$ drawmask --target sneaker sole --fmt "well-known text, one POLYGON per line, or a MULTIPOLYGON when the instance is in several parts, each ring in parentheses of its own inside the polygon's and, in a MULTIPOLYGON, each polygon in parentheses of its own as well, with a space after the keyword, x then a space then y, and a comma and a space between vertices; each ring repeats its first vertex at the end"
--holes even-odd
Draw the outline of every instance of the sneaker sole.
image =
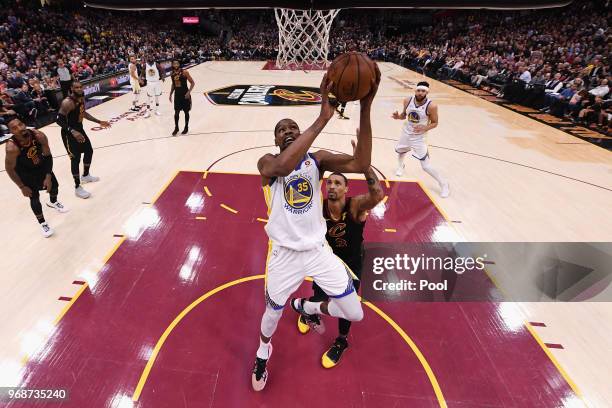
MULTIPOLYGON (((319 315, 319 319, 320 323, 319 325, 314 325, 308 324, 309 328, 319 334, 324 334, 325 332, 325 326, 323 321, 319 315)), ((294 307, 293 303, 293 299, 294 301, 296 299, 294 297, 290 302, 291 308, 299 315, 297 316, 302 316, 302 313, 294 307)))
POLYGON ((48 203, 46 203, 46 206, 50 208, 55 209, 57 211, 61 213, 65 213, 69 211, 69 210, 66 209, 62 210, 64 211, 60 210, 52 205, 51 205, 48 203))
POLYGON ((265 374, 265 379, 262 385, 259 380, 258 382, 255 378, 254 374, 252 374, 252 387, 254 391, 258 392, 262 391, 265 387, 267 383, 268 377, 269 379, 269 374, 267 369, 273 352, 273 347, 271 343, 270 345, 270 353, 267 360, 265 374))
POLYGON ((310 330, 310 326, 305 323, 302 323, 301 320, 301 315, 298 315, 298 320, 297 327, 299 332, 303 335, 308 334, 310 330))
POLYGON ((339 365, 342 360, 342 356, 346 353, 346 348, 343 352, 341 356, 338 360, 338 361, 334 363, 327 355, 328 350, 323 355, 321 359, 321 363, 324 369, 329 369, 333 368, 339 365))

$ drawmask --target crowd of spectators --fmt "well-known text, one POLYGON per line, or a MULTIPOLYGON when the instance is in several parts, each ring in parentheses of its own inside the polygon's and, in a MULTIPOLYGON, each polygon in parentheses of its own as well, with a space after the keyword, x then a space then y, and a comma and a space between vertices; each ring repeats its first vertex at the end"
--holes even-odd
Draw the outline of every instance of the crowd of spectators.
POLYGON ((610 102, 612 34, 610 30, 612 15, 609 1, 585 1, 577 2, 566 8, 546 11, 504 13, 476 12, 464 14, 465 18, 439 21, 431 31, 406 34, 399 42, 399 51, 393 42, 388 51, 398 53, 404 64, 432 76, 443 79, 452 79, 494 92, 506 100, 543 111, 610 134, 612 112, 610 102))
MULTIPOLYGON (((610 0, 585 0, 560 9, 512 12, 474 11, 429 12, 427 24, 397 24, 398 12, 342 10, 332 26, 330 41, 330 59, 346 51, 363 51, 376 60, 393 61, 441 79, 450 78, 489 90, 510 101, 539 109, 603 131, 610 126, 611 36, 610 25, 612 18, 610 0)), ((86 80, 125 69, 129 55, 154 52, 159 60, 177 57, 183 61, 215 59, 236 60, 259 60, 274 59, 278 51, 278 32, 272 11, 229 11, 201 12, 204 18, 223 28, 215 34, 199 29, 187 29, 180 24, 180 15, 175 12, 122 12, 83 8, 67 10, 35 7, 22 2, 21 7, 0 7, 0 125, 4 116, 17 114, 28 120, 58 108, 48 92, 61 88, 66 93, 72 79, 86 80)))

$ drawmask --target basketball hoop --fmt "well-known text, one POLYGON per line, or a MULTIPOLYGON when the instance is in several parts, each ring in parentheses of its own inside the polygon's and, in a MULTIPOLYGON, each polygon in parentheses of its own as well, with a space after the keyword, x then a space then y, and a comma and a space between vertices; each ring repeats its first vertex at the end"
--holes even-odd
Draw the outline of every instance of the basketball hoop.
POLYGON ((310 69, 325 69, 329 62, 327 58, 329 50, 329 35, 333 20, 340 10, 336 9, 328 10, 300 10, 281 8, 275 8, 275 15, 279 32, 279 49, 276 64, 279 69, 302 69, 306 71, 310 69))

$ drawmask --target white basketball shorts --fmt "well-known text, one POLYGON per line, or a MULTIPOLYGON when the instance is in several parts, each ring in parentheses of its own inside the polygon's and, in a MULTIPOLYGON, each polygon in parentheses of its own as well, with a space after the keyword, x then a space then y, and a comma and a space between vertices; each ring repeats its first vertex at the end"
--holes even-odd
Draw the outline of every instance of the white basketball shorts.
POLYGON ((147 95, 152 97, 153 96, 159 96, 162 94, 162 90, 161 81, 154 81, 156 82, 149 81, 146 86, 147 90, 147 95))
POLYGON ((428 155, 428 151, 427 144, 425 140, 425 135, 421 135, 415 138, 415 135, 410 135, 404 132, 402 132, 399 140, 394 150, 398 153, 404 153, 412 151, 412 156, 420 160, 424 160, 428 155))
POLYGON ((333 252, 326 242, 314 249, 305 251, 295 251, 288 248, 273 244, 267 262, 266 289, 265 295, 267 304, 277 310, 282 309, 290 296, 297 290, 308 275, 332 298, 341 298, 354 292, 353 279, 349 270, 341 260, 333 252))
POLYGON ((133 93, 140 93, 141 89, 141 87, 139 81, 136 81, 132 79, 130 79, 130 85, 133 91, 133 93))

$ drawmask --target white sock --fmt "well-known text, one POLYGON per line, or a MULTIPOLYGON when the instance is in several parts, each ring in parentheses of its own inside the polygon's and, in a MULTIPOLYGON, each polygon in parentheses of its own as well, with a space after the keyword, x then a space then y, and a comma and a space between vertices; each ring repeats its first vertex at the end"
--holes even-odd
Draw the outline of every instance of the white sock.
POLYGON ((256 354, 258 358, 264 359, 268 359, 269 358, 270 350, 270 342, 266 343, 263 342, 260 337, 260 344, 256 354))
POLYGON ((309 314, 321 314, 321 310, 320 307, 322 302, 315 302, 305 301, 303 305, 304 309, 305 312, 309 314))
POLYGON ((398 153, 398 158, 397 156, 398 162, 398 167, 402 167, 404 163, 404 158, 406 154, 407 153, 398 153))

